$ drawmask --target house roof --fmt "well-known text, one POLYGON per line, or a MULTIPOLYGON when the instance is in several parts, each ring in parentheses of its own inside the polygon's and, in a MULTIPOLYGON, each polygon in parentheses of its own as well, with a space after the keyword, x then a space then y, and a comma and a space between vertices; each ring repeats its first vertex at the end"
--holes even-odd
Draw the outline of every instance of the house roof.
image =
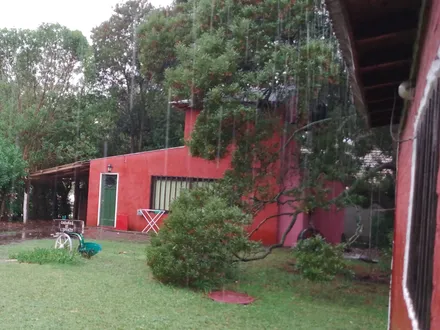
MULTIPOLYGON (((255 87, 251 87, 240 94, 230 98, 224 100, 238 101, 244 104, 253 104, 257 105, 261 100, 265 100, 272 104, 278 104, 283 102, 287 99, 295 94, 296 90, 296 85, 287 85, 285 86, 281 85, 274 89, 270 88, 264 89, 255 87)), ((177 108, 185 110, 191 108, 192 102, 190 99, 182 99, 184 100, 172 101, 169 104, 177 108)))
POLYGON ((56 177, 60 179, 71 178, 88 175, 90 167, 90 161, 81 161, 73 163, 37 171, 29 175, 30 180, 47 180, 56 177))
POLYGON ((334 31, 339 41, 342 53, 348 67, 353 92, 356 105, 366 117, 370 126, 375 127, 399 123, 404 107, 404 102, 397 94, 398 86, 404 81, 411 79, 411 70, 415 60, 416 51, 414 46, 417 42, 419 30, 421 8, 425 0, 325 0, 332 22, 334 31))

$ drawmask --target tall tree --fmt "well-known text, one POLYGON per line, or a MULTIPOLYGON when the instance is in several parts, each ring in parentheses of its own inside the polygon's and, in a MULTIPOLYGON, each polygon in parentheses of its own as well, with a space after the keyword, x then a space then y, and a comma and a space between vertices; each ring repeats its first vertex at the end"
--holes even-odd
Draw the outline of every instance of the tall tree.
MULTIPOLYGON (((86 69, 90 61, 90 50, 86 39, 79 31, 72 31, 57 24, 44 24, 34 30, 0 29, 0 135, 10 144, 19 148, 26 163, 28 172, 78 160, 87 159, 97 155, 97 149, 102 135, 111 124, 105 121, 110 117, 111 102, 107 102, 108 97, 91 97, 85 87, 86 69)), ((29 181, 25 182, 26 198, 30 188, 29 181)), ((28 211, 25 206, 24 215, 28 211)))
POLYGON ((43 160, 48 159, 47 155, 42 154, 44 139, 48 136, 51 126, 54 122, 60 105, 65 97, 79 91, 78 79, 80 81, 83 70, 82 62, 88 46, 85 38, 80 32, 71 30, 56 24, 44 24, 35 30, 24 30, 6 29, 0 30, 0 95, 2 111, 0 111, 0 126, 5 138, 19 146, 23 153, 23 158, 28 162, 29 170, 33 171, 47 165, 43 160))
POLYGON ((96 70, 98 82, 104 90, 109 90, 118 99, 121 125, 128 131, 130 138, 130 152, 141 151, 143 144, 143 133, 145 122, 145 113, 146 103, 145 94, 148 87, 145 78, 140 73, 140 66, 138 58, 138 41, 137 30, 139 25, 151 9, 151 5, 147 1, 139 0, 131 0, 117 5, 111 18, 93 30, 92 35, 96 70))
POLYGON ((6 140, 2 137, 0 137, 0 221, 5 214, 9 205, 8 201, 12 202, 15 198, 15 189, 23 182, 22 180, 26 173, 26 163, 23 159, 20 151, 17 147, 6 140))
MULTIPOLYGON (((256 1, 252 0, 232 1, 191 0, 178 5, 167 15, 174 15, 162 28, 152 23, 145 25, 145 55, 151 46, 156 46, 154 53, 168 53, 171 48, 171 66, 165 69, 166 87, 170 89, 174 99, 190 99, 193 107, 203 108, 190 143, 193 155, 211 159, 223 156, 231 150, 229 146, 233 143, 233 169, 226 174, 222 187, 226 197, 250 211, 257 211, 267 203, 288 203, 292 209, 292 220, 279 242, 262 254, 267 255, 273 248, 282 246, 299 213, 308 213, 335 203, 342 205, 356 201, 354 191, 362 180, 393 165, 385 162, 372 169, 363 171, 364 158, 375 146, 365 138, 370 137, 363 118, 355 111, 351 102, 346 72, 330 27, 330 20, 321 1, 299 0, 256 1), (282 175, 287 176, 294 173, 303 179, 294 186, 285 185, 281 193, 273 188, 283 182, 276 169, 280 162, 284 165, 282 175), (336 198, 329 200, 325 184, 329 181, 339 181, 351 187, 336 198), (174 43, 170 27, 176 24, 190 36, 174 43), (191 25, 181 23, 183 17, 191 18, 191 25), (296 111, 287 116, 281 109, 296 111), (154 43, 163 38, 164 43, 154 43)), ((164 62, 150 60, 146 54, 142 59, 145 66, 164 67, 164 62)), ((175 37, 182 32, 176 30, 175 37)))
POLYGON ((149 16, 152 11, 152 7, 146 0, 131 0, 124 3, 117 5, 112 16, 106 21, 94 29, 92 34, 97 82, 99 89, 108 93, 117 100, 118 112, 117 124, 114 131, 110 135, 109 142, 110 154, 117 154, 155 149, 156 147, 175 146, 180 144, 179 136, 183 133, 183 116, 172 108, 168 114, 168 94, 154 78, 160 70, 155 67, 148 73, 141 69, 140 59, 140 40, 143 34, 139 30, 142 23, 149 20, 149 16), (169 135, 159 136, 163 126, 158 126, 158 123, 168 125, 169 135), (172 117, 173 121, 162 121, 168 117, 172 117))

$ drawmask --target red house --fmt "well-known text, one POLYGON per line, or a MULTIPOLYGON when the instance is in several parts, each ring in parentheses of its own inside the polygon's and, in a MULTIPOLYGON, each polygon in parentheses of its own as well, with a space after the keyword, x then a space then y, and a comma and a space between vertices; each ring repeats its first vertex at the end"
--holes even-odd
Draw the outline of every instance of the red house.
POLYGON ((399 125, 394 137, 397 149, 397 177, 394 245, 389 320, 389 329, 440 329, 440 212, 438 194, 440 187, 439 176, 440 134, 440 0, 388 0, 384 1, 356 0, 326 0, 336 35, 351 75, 352 86, 358 107, 365 115, 371 127, 399 125))
MULTIPOLYGON (((171 201, 184 189, 206 184, 213 180, 221 178, 230 166, 231 161, 230 156, 216 161, 209 161, 191 156, 187 146, 102 158, 39 171, 31 175, 32 184, 36 189, 41 182, 69 178, 79 182, 75 191, 75 203, 72 217, 86 220, 86 225, 112 227, 119 230, 142 231, 154 217, 160 218, 158 225, 166 218, 171 201), (147 210, 164 210, 162 211, 145 211, 147 210)), ((343 232, 344 211, 333 208, 328 211, 318 210, 313 216, 314 225, 330 242, 339 243, 343 232)), ((291 219, 287 216, 274 216, 252 234, 252 239, 261 241, 267 245, 277 243, 291 219)), ((264 218, 291 211, 289 206, 273 203, 260 210, 249 230, 253 230, 264 218)), ((191 108, 183 102, 179 102, 176 106, 185 112, 185 139, 189 139, 199 112, 191 108)), ((286 240, 284 245, 291 246, 295 243, 300 232, 309 226, 309 216, 301 214, 286 240)), ((299 183, 300 176, 293 173, 284 177, 282 184, 274 182, 274 191, 299 183)), ((341 184, 334 183, 329 186, 333 195, 340 192, 343 188, 341 184)), ((281 160, 274 171, 277 176, 282 166, 281 160)), ((284 137, 273 137, 282 143, 284 137)))

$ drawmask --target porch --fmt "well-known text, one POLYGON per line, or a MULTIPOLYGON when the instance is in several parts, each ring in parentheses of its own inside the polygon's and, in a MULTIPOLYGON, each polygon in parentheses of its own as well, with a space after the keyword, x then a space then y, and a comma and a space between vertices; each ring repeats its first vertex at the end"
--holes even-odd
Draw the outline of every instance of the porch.
POLYGON ((87 211, 88 189, 90 161, 82 161, 73 163, 37 171, 30 174, 29 178, 30 182, 30 188, 24 199, 25 203, 24 208, 23 221, 32 220, 49 220, 63 217, 77 219, 86 220, 87 211), (30 210, 29 214, 25 210, 30 210))

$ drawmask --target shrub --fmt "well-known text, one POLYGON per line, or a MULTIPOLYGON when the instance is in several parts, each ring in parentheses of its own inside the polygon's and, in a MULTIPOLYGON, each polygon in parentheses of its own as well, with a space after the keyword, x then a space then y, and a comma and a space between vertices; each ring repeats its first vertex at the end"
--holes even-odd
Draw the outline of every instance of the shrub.
POLYGON ((394 212, 379 212, 379 214, 375 215, 372 220, 372 245, 381 249, 386 249, 392 245, 392 238, 389 234, 393 232, 394 224, 394 212))
POLYGON ((344 273, 346 269, 346 265, 343 258, 343 245, 333 246, 325 241, 319 234, 318 236, 299 241, 294 250, 294 255, 296 260, 295 267, 300 272, 303 277, 312 281, 331 281, 338 273, 344 273))
POLYGON ((80 262, 78 253, 70 254, 67 250, 63 249, 57 249, 37 248, 33 249, 35 250, 27 251, 22 251, 10 256, 12 259, 16 259, 20 262, 30 263, 45 264, 76 264, 80 262))
POLYGON ((392 263, 393 247, 394 231, 392 230, 387 234, 389 244, 388 245, 388 246, 382 249, 382 253, 379 259, 379 266, 382 271, 385 271, 391 273, 392 267, 392 263))
POLYGON ((393 247, 394 235, 394 230, 391 230, 388 234, 388 236, 387 234, 389 245, 388 243, 387 250, 392 254, 393 247))
POLYGON ((196 189, 189 192, 183 192, 172 205, 170 214, 158 234, 152 237, 151 243, 147 250, 147 260, 155 278, 164 283, 206 289, 215 287, 234 274, 236 265, 234 255, 250 249, 251 244, 247 238, 244 226, 250 223, 250 217, 242 212, 238 207, 232 207, 223 199, 215 195, 211 189, 196 189))

